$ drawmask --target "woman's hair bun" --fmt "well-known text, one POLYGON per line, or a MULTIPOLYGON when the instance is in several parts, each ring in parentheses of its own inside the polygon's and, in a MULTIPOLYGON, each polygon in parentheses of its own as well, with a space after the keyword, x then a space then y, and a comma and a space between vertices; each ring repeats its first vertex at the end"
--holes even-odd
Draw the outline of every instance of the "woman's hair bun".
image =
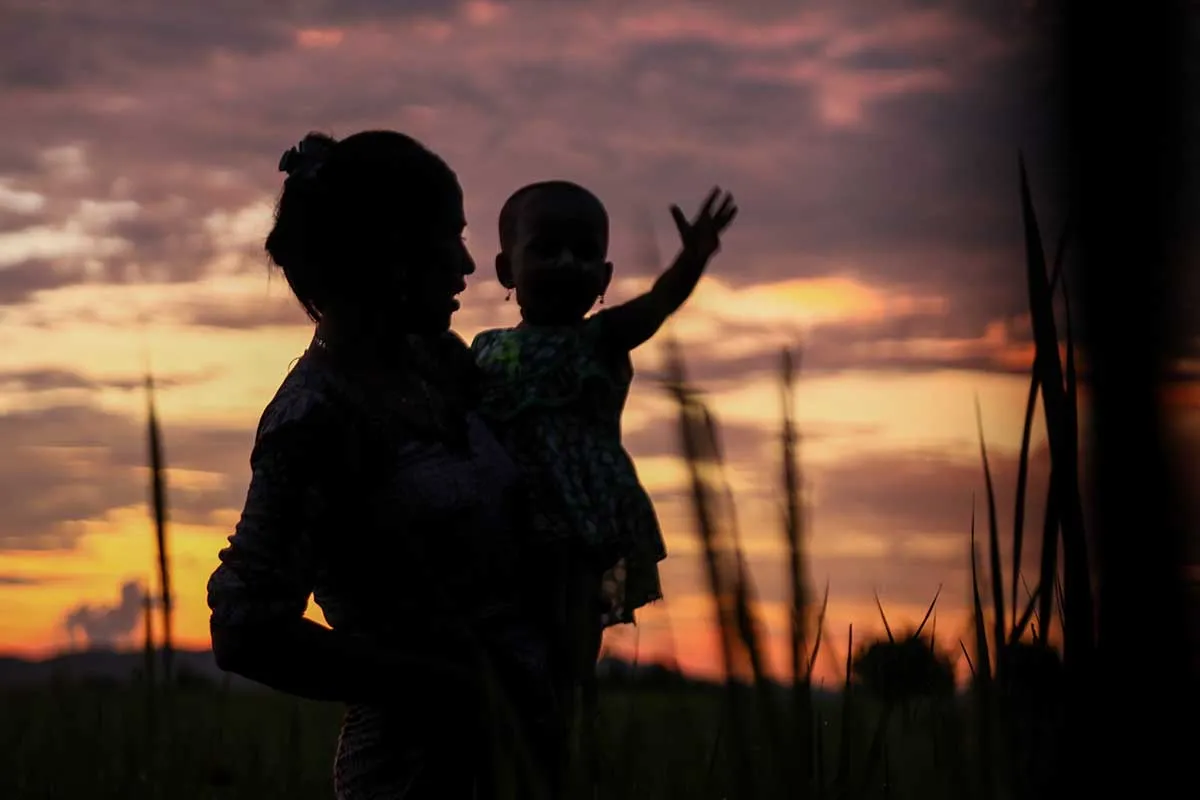
POLYGON ((324 163, 333 147, 337 142, 333 137, 311 131, 296 145, 284 152, 279 161, 278 170, 287 174, 288 178, 296 177, 309 178, 317 174, 324 163))

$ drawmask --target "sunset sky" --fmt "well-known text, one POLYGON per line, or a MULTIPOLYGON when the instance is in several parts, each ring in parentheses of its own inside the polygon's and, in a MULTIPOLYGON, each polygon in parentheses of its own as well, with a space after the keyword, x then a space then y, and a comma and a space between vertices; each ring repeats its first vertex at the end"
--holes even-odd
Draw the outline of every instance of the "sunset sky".
MULTIPOLYGON (((937 633, 954 649, 965 624, 971 496, 984 496, 973 409, 978 396, 1007 529, 1030 359, 1015 155, 1023 147, 1050 248, 1061 226, 1045 63, 1020 2, 654 2, 452 2, 448 0, 255 3, 185 0, 170 4, 0 2, 0 327, 0 651, 39 656, 69 644, 68 619, 96 641, 136 642, 136 594, 121 587, 136 580, 156 587, 146 469, 144 363, 153 366, 165 436, 180 645, 208 644, 204 584, 244 501, 254 424, 312 331, 261 248, 280 183, 278 155, 312 128, 340 135, 380 126, 410 132, 448 160, 466 190, 469 244, 479 264, 454 327, 464 336, 517 320, 490 270, 498 209, 510 191, 529 181, 562 176, 591 186, 611 209, 617 278, 608 305, 633 296, 676 251, 668 204, 693 211, 713 183, 734 191, 742 212, 697 294, 672 325, 722 424, 744 537, 768 623, 782 636, 785 593, 777 488, 778 348, 808 337, 797 401, 812 508, 812 579, 829 583, 835 643, 853 621, 856 639, 881 628, 871 592, 877 589, 895 626, 917 621, 941 583, 937 633)), ((639 644, 643 658, 674 649, 685 668, 710 673, 717 666, 670 406, 654 382, 662 352, 654 341, 634 354, 639 373, 625 421, 627 444, 659 509, 671 555, 662 567, 668 601, 645 614, 639 644)), ((1031 480, 1031 528, 1039 530, 1047 458, 1039 421, 1031 480)), ((635 634, 623 629, 611 643, 628 654, 635 634)))

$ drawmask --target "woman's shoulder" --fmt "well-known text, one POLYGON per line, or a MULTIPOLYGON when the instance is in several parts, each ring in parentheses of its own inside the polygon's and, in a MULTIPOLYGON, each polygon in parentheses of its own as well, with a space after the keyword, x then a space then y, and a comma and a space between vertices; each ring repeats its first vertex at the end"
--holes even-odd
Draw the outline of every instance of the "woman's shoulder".
POLYGON ((330 429, 338 420, 336 378, 311 351, 302 355, 289 372, 261 414, 256 435, 257 440, 290 431, 311 432, 330 429))

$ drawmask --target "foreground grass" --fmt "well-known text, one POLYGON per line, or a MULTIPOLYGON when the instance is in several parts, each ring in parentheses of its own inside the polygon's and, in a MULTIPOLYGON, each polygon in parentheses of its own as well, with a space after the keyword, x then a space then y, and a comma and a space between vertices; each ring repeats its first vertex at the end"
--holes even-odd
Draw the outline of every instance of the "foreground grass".
MULTIPOLYGON (((150 716, 145 690, 136 685, 64 685, 0 692, 0 798, 37 798, 179 798, 331 798, 331 766, 341 714, 339 706, 304 702, 273 693, 227 693, 216 687, 192 687, 155 701, 158 713, 150 716)), ((600 797, 675 798, 736 798, 741 796, 729 769, 730 744, 722 734, 724 705, 730 696, 719 688, 689 685, 676 687, 609 687, 601 698, 600 741, 603 749, 600 797)), ((889 715, 881 765, 871 776, 853 767, 845 794, 864 797, 952 797, 948 766, 958 744, 945 732, 951 705, 924 706, 889 715)), ((816 742, 820 766, 833 786, 838 771, 842 700, 838 695, 817 693, 813 699, 821 733, 816 742)), ((879 706, 857 699, 853 705, 856 751, 863 752, 872 745, 881 716, 879 706)), ((760 742, 746 742, 744 748, 755 762, 764 755, 760 742)))

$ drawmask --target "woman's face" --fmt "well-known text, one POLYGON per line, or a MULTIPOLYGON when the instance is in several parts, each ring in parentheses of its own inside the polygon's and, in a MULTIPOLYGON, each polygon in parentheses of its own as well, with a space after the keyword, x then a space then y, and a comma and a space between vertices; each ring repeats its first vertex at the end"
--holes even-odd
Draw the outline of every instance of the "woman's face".
POLYGON ((457 295, 466 289, 465 277, 475 271, 475 264, 466 247, 463 237, 466 225, 462 191, 455 180, 452 192, 447 190, 445 198, 429 200, 441 206, 428 209, 428 216, 418 225, 406 226, 411 232, 404 247, 404 255, 395 272, 395 290, 398 296, 390 297, 388 305, 398 305, 395 321, 408 332, 428 334, 442 333, 450 329, 453 314, 461 307, 457 295))

